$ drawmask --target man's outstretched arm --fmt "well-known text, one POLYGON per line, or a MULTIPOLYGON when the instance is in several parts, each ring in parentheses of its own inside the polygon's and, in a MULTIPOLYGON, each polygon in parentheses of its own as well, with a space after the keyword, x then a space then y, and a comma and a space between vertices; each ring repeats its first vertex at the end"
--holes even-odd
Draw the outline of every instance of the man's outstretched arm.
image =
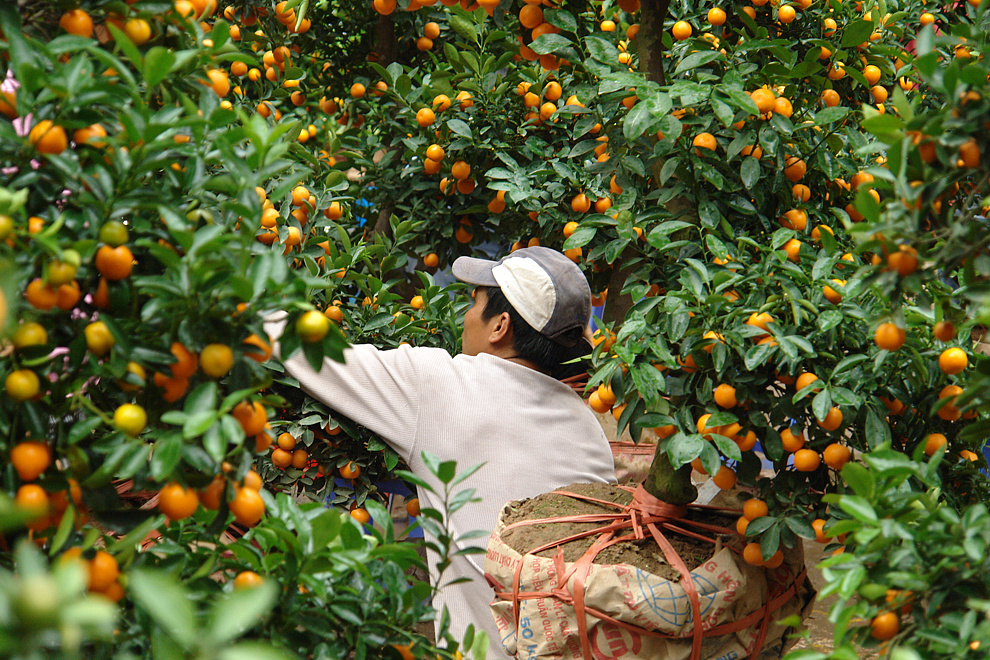
POLYGON ((285 329, 287 316, 283 311, 268 317, 265 322, 265 330, 273 340, 273 354, 281 360, 288 374, 297 380, 304 391, 337 412, 381 435, 406 461, 413 454, 419 413, 421 385, 411 349, 382 351, 371 345, 355 345, 345 350, 343 364, 326 357, 319 371, 313 369, 300 349, 287 359, 281 355, 278 341, 285 329))

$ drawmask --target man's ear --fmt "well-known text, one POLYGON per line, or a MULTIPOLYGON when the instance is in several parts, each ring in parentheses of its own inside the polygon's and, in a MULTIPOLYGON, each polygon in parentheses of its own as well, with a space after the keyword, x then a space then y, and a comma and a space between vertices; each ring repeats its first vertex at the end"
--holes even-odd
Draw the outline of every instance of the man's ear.
POLYGON ((512 331, 510 317, 507 312, 503 312, 498 316, 491 319, 490 331, 488 341, 492 344, 497 344, 511 338, 512 331))

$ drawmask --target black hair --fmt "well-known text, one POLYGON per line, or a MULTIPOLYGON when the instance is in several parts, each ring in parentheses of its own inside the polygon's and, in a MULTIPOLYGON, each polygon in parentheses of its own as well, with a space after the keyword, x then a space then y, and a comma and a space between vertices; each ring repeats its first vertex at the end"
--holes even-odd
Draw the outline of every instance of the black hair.
POLYGON ((486 293, 486 303, 481 315, 483 320, 487 321, 503 313, 508 313, 513 334, 513 348, 520 357, 534 363, 542 371, 557 379, 561 379, 587 372, 587 363, 583 360, 568 364, 562 364, 591 353, 591 346, 582 339, 583 330, 579 327, 564 333, 565 341, 576 341, 572 347, 565 346, 541 334, 525 321, 512 306, 498 287, 478 287, 486 293))

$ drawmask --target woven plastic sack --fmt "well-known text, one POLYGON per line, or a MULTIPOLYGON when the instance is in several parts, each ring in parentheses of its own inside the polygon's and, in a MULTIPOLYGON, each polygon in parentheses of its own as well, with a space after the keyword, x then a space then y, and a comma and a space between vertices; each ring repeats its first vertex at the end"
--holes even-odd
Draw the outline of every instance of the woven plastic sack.
MULTIPOLYGON (((713 538, 711 559, 690 571, 691 580, 670 581, 627 564, 605 565, 591 563, 595 553, 624 536, 630 539, 668 535, 691 526, 688 521, 640 511, 635 497, 629 506, 605 502, 616 509, 617 516, 601 520, 605 529, 578 562, 565 562, 559 548, 553 558, 536 556, 554 543, 521 555, 503 540, 505 515, 515 503, 507 504, 490 539, 485 565, 486 576, 498 595, 491 606, 506 652, 519 658, 603 659, 654 658, 669 660, 731 660, 747 658, 779 658, 790 644, 786 638, 790 628, 780 622, 794 614, 804 619, 811 613, 815 592, 806 577, 801 547, 785 553, 783 564, 773 569, 749 566, 741 558, 742 538, 727 529, 713 538)), ((556 520, 570 522, 592 522, 592 516, 573 516, 556 520)), ((655 500, 639 487, 638 500, 655 500)), ((534 523, 527 520, 513 525, 534 523)))

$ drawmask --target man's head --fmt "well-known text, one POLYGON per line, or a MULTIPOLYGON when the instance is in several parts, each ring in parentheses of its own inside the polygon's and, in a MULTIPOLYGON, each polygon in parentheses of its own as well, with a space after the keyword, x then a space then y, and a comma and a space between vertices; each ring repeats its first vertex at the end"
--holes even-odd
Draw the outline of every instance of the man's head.
POLYGON ((518 250, 498 261, 462 257, 453 262, 453 274, 462 281, 479 286, 476 304, 466 315, 463 352, 472 355, 482 352, 498 353, 499 342, 506 342, 518 356, 536 364, 544 372, 555 373, 560 363, 587 353, 589 348, 581 339, 590 318, 590 289, 584 276, 578 267, 560 252, 545 247, 534 247, 518 250))

